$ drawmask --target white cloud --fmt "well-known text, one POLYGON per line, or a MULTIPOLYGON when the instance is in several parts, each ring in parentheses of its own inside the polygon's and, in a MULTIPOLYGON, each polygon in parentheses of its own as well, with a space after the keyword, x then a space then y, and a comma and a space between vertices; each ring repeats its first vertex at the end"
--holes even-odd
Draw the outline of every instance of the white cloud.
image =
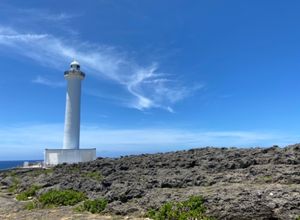
POLYGON ((29 27, 40 31, 44 31, 45 29, 54 28, 61 32, 66 33, 77 36, 79 34, 75 29, 74 31, 74 25, 70 24, 74 18, 82 16, 84 12, 77 13, 71 12, 65 13, 67 12, 49 10, 48 8, 41 8, 43 7, 35 8, 28 8, 18 7, 8 4, 6 4, 1 1, 0 4, 0 14, 5 18, 9 18, 9 24, 22 28, 27 28, 29 27))
POLYGON ((61 87, 65 86, 65 82, 61 81, 57 82, 52 81, 46 78, 41 76, 37 76, 36 78, 31 81, 34 83, 44 85, 52 87, 61 87))
POLYGON ((83 14, 74 13, 58 12, 54 12, 46 8, 30 8, 26 7, 26 8, 21 7, 17 7, 9 4, 5 4, 4 2, 0 2, 0 12, 10 17, 11 20, 22 20, 23 22, 34 21, 34 20, 38 21, 45 20, 62 21, 66 21, 72 19, 72 18, 81 16, 83 14))
POLYGON ((95 45, 88 43, 83 43, 72 41, 66 41, 47 34, 42 34, 28 33, 24 34, 16 31, 11 28, 4 27, 0 27, 0 45, 12 48, 14 52, 32 59, 36 61, 40 64, 59 69, 65 68, 67 62, 75 58, 79 60, 85 70, 91 75, 99 79, 103 79, 110 80, 127 90, 128 93, 132 95, 133 99, 127 101, 127 106, 141 110, 152 108, 161 108, 173 112, 171 105, 189 96, 194 92, 203 86, 186 87, 182 86, 178 81, 169 79, 167 74, 160 72, 157 63, 145 67, 139 65, 124 54, 111 47, 95 45))
MULTIPOLYGON (((212 131, 208 132, 202 131, 188 131, 181 129, 172 128, 158 129, 152 128, 130 129, 121 129, 105 128, 94 125, 83 125, 81 131, 81 148, 92 148, 96 147, 99 156, 115 155, 137 153, 161 152, 175 150, 209 146, 223 147, 233 147, 231 146, 242 147, 271 146, 275 144, 283 146, 290 144, 295 143, 299 140, 299 136, 295 135, 286 135, 279 132, 240 131, 212 131)), ((63 137, 63 124, 34 124, 36 125, 22 124, 24 125, 6 126, 0 126, 0 160, 9 159, 42 159, 44 148, 61 148, 63 137), (8 155, 12 158, 7 159, 8 155)))

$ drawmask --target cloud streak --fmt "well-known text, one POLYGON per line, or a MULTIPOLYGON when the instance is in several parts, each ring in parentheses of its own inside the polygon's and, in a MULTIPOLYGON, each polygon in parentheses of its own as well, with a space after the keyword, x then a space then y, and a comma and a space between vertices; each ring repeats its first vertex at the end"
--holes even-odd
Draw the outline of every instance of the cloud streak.
POLYGON ((56 88, 57 87, 63 87, 65 86, 65 82, 61 81, 59 82, 55 82, 41 76, 37 76, 36 78, 31 81, 34 83, 44 85, 56 88))
MULTIPOLYGON (((214 131, 206 132, 197 130, 191 131, 187 131, 182 129, 170 128, 157 129, 153 128, 129 129, 123 129, 105 128, 95 125, 83 125, 81 131, 81 148, 88 147, 86 148, 96 147, 99 156, 115 156, 127 154, 162 152, 208 146, 223 147, 233 147, 231 146, 242 147, 271 146, 275 144, 282 146, 295 143, 299 140, 299 136, 277 132, 241 131, 214 131)), ((0 160, 9 159, 42 159, 44 148, 61 148, 63 136, 63 124, 18 124, 20 125, 4 126, 0 126, 0 160), (13 158, 5 158, 9 155, 13 158)))
POLYGON ((37 30, 42 31, 52 28, 57 29, 62 32, 69 34, 73 36, 77 36, 79 34, 70 24, 72 20, 82 16, 83 14, 81 11, 80 13, 68 12, 69 13, 59 11, 55 12, 52 11, 47 8, 27 8, 29 7, 23 8, 24 7, 19 8, 6 3, 0 2, 0 15, 2 21, 7 22, 11 25, 16 26, 22 28, 26 27, 30 27, 37 30), (5 19, 9 18, 9 20, 5 19))
MULTIPOLYGON (((14 52, 32 59, 36 61, 40 64, 60 69, 64 68, 67 61, 75 58, 79 60, 82 65, 87 72, 94 77, 100 80, 109 80, 115 82, 131 95, 132 99, 127 101, 126 105, 129 107, 144 110, 152 108, 161 108, 173 113, 172 105, 177 102, 191 95, 196 91, 203 87, 203 85, 188 87, 182 86, 178 81, 169 79, 167 74, 160 72, 158 64, 154 63, 148 66, 142 66, 114 48, 100 45, 96 45, 84 42, 70 41, 66 41, 48 34, 25 33, 20 33, 11 28, 5 27, 0 27, 0 46, 12 48, 14 52)), ((51 84, 48 82, 45 84, 51 84)))

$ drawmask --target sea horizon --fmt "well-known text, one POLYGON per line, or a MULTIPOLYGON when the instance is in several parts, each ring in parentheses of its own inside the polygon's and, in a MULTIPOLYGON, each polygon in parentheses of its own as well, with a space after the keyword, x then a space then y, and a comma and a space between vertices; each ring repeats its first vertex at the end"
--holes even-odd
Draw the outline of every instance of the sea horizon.
POLYGON ((23 166, 24 162, 40 162, 44 160, 3 160, 1 161, 0 162, 0 170, 5 170, 14 168, 23 166))

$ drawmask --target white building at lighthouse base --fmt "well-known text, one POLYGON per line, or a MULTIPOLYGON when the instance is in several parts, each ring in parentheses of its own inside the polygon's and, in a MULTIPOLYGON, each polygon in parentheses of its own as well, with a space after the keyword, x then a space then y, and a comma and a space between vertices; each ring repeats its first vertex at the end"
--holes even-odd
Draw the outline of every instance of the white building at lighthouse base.
POLYGON ((67 164, 73 163, 86 162, 91 161, 96 159, 96 148, 91 148, 93 149, 45 149, 44 156, 44 164, 46 167, 53 166, 64 163, 69 163, 67 164))

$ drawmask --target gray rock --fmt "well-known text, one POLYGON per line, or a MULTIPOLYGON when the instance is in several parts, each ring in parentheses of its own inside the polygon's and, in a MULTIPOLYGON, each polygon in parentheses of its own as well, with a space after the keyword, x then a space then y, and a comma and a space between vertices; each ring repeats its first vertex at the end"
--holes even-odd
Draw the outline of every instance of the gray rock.
MULTIPOLYGON (((20 180, 20 185, 24 188, 34 184, 42 186, 38 193, 39 195, 53 188, 62 189, 72 189, 85 192, 91 198, 105 197, 109 202, 106 212, 123 215, 144 213, 151 208, 158 208, 167 201, 179 201, 187 199, 192 195, 200 195, 204 196, 208 214, 219 219, 294 219, 300 215, 300 145, 295 145, 282 148, 274 146, 270 148, 214 148, 210 147, 158 154, 145 154, 137 156, 125 156, 117 159, 105 158, 99 158, 93 162, 57 166, 50 175, 43 174, 35 176, 32 170, 25 171, 16 170, 15 174, 20 180), (82 174, 89 172, 99 172, 102 176, 101 180, 96 180, 82 174)), ((13 185, 13 179, 7 175, 7 172, 0 172, 0 183, 5 186, 13 185)))

